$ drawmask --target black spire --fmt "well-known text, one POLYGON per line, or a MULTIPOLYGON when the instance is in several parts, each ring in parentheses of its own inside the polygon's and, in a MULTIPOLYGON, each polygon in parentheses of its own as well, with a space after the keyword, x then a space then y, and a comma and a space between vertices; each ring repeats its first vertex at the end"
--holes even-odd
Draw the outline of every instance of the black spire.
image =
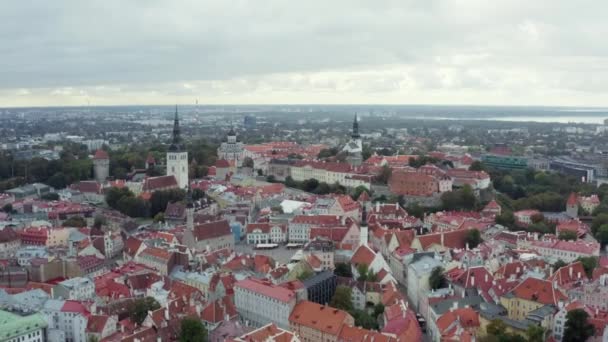
POLYGON ((367 226, 367 212, 366 207, 364 204, 362 207, 362 217, 360 226, 367 226))
POLYGON ((356 113, 355 115, 353 125, 353 129, 351 137, 354 139, 356 139, 360 138, 359 132, 358 117, 356 113))
POLYGON ((179 121, 177 106, 176 104, 175 109, 175 113, 174 122, 173 133, 172 142, 169 148, 170 151, 174 152, 178 152, 183 150, 183 145, 182 145, 180 132, 179 121))

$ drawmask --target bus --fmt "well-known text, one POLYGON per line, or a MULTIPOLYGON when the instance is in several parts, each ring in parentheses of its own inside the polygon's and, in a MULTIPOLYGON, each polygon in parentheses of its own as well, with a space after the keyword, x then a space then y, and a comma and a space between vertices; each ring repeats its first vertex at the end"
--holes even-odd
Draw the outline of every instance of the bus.
POLYGON ((256 245, 255 249, 260 250, 265 250, 278 248, 279 245, 274 243, 261 243, 256 245))
POLYGON ((287 249, 298 249, 303 247, 303 244, 299 243, 288 243, 286 246, 287 249))

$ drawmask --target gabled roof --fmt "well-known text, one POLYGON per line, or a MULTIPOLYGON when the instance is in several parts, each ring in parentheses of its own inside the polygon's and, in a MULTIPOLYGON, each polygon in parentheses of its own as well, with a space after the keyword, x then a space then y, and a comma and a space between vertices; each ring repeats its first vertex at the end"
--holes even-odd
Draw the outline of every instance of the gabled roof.
POLYGON ((90 315, 88 318, 87 326, 86 331, 90 333, 101 333, 105 327, 109 319, 109 316, 105 315, 90 315))
POLYGON ((289 318, 290 324, 295 324, 317 330, 330 335, 337 336, 342 329, 343 325, 347 322, 349 318, 353 319, 347 312, 327 306, 318 304, 310 301, 302 301, 294 307, 289 318))
POLYGON ((568 299, 560 290, 554 288, 552 282, 531 277, 526 279, 513 289, 510 293, 516 297, 544 304, 558 305, 558 301, 568 299))
POLYGON ((209 239, 217 238, 222 236, 231 235, 231 229, 227 220, 220 220, 218 221, 210 222, 199 224, 194 227, 194 235, 197 241, 201 241, 209 239))
POLYGON ((365 245, 360 245, 357 249, 351 258, 351 264, 357 265, 364 264, 369 266, 372 263, 376 256, 376 253, 369 247, 365 245))
POLYGON ((150 177, 145 179, 142 187, 142 191, 145 192, 151 191, 152 192, 156 190, 168 188, 177 188, 178 186, 175 176, 171 175, 166 176, 150 177))

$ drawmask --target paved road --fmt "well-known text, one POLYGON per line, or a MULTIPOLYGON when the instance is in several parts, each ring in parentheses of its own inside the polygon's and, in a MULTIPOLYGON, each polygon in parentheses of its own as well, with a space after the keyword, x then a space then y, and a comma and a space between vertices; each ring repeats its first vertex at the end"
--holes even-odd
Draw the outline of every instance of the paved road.
POLYGON ((283 264, 287 264, 291 258, 297 251, 297 249, 286 249, 283 245, 275 249, 267 250, 258 250, 254 249, 252 245, 248 245, 244 243, 239 243, 235 245, 235 249, 237 253, 266 255, 271 257, 279 263, 283 264))

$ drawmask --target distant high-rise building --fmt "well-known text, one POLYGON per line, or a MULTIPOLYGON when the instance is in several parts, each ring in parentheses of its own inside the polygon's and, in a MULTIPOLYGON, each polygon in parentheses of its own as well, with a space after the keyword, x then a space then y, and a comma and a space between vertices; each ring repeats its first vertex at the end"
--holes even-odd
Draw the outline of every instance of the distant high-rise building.
POLYGON ((358 166, 362 164, 363 160, 362 159, 362 140, 359 131, 358 116, 355 114, 352 131, 351 138, 349 142, 344 146, 343 151, 348 154, 347 159, 348 163, 354 166, 358 166))
POLYGON ((108 178, 109 174, 110 161, 108 153, 105 151, 100 149, 95 152, 93 159, 94 171, 94 177, 97 182, 104 182, 108 178))
POLYGON ((188 154, 183 143, 182 142, 180 134, 180 130, 177 106, 175 107, 175 113, 172 142, 167 153, 167 164, 166 175, 175 177, 177 183, 180 188, 185 189, 188 184, 188 174, 189 170, 188 165, 188 154))
POLYGON ((248 115, 244 117, 244 121, 243 122, 245 129, 253 129, 256 127, 257 121, 255 116, 248 115))

